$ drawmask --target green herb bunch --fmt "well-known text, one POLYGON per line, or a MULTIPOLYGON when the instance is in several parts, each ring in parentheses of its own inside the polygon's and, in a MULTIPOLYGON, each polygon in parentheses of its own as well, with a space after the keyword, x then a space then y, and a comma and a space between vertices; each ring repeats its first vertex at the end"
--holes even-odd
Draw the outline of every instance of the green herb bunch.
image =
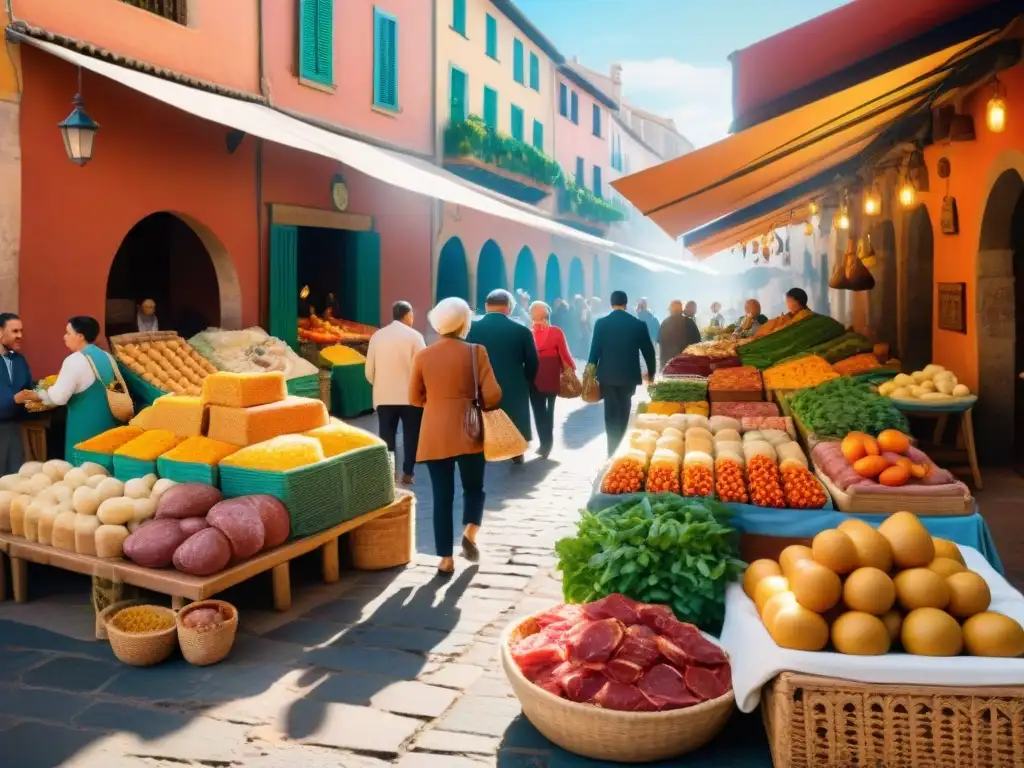
POLYGON ((707 385, 706 381, 683 379, 663 379, 652 384, 649 388, 649 395, 652 401, 659 402, 697 402, 707 400, 707 385))
POLYGON ((843 377, 797 392, 789 401, 794 414, 808 431, 822 437, 841 438, 853 430, 877 436, 882 430, 891 429, 908 432, 908 424, 904 415, 894 407, 890 400, 875 393, 867 383, 848 377, 843 377))

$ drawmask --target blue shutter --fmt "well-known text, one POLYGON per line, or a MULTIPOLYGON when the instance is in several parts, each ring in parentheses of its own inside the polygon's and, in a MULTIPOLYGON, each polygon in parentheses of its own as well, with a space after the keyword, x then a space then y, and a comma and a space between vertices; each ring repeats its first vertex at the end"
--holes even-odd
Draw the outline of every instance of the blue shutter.
POLYGON ((374 13, 374 106, 394 110, 398 110, 398 65, 397 32, 398 22, 395 17, 375 8, 374 13))
POLYGON ((599 166, 594 166, 593 171, 593 180, 594 194, 599 198, 603 197, 602 188, 602 170, 599 166))
POLYGON ((468 112, 466 95, 467 93, 467 77, 466 73, 452 66, 450 76, 450 120, 453 122, 461 122, 466 120, 468 112))
POLYGON ((453 30, 464 36, 466 35, 466 0, 453 0, 452 13, 452 21, 451 26, 453 30))
POLYGON ((522 109, 515 105, 511 105, 511 134, 513 138, 519 141, 523 141, 524 127, 524 114, 522 109))
POLYGON ((539 121, 534 119, 533 126, 533 146, 538 150, 542 152, 544 151, 544 125, 539 121))
POLYGON ((300 0, 299 11, 299 76, 304 79, 327 85, 333 85, 333 0, 300 0))
POLYGON ((497 61, 498 55, 498 31, 496 18, 487 13, 486 18, 486 55, 497 61))
POLYGON ((494 130, 498 129, 498 95, 496 91, 489 87, 484 87, 484 107, 483 114, 485 124, 494 130))
POLYGON ((567 86, 564 82, 559 84, 559 114, 564 117, 568 117, 568 90, 567 86))
POLYGON ((538 56, 535 53, 531 52, 529 57, 530 65, 530 88, 536 91, 540 92, 540 64, 538 56))
POLYGON ((600 107, 595 103, 593 106, 593 135, 597 137, 601 136, 602 123, 600 107))
POLYGON ((571 103, 570 118, 572 122, 578 125, 579 123, 579 104, 578 95, 575 91, 571 91, 571 103))
POLYGON ((513 60, 514 78, 517 83, 521 84, 525 84, 524 67, 524 47, 522 41, 515 37, 513 45, 513 60))
POLYGON ((575 175, 576 185, 581 188, 585 188, 585 174, 584 159, 581 157, 577 157, 576 162, 576 173, 575 175))

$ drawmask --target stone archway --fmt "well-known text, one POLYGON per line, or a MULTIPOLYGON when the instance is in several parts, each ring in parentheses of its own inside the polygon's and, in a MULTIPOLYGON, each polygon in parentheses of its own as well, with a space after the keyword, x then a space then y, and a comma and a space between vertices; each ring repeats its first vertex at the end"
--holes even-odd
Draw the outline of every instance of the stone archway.
POLYGON ((483 311, 486 297, 491 291, 508 288, 507 274, 501 249, 495 241, 489 239, 481 249, 477 266, 476 277, 476 307, 479 312, 483 311))
POLYGON ((572 305, 573 296, 563 296, 560 267, 558 257, 555 253, 549 255, 546 265, 545 271, 544 292, 545 302, 552 306, 558 298, 565 298, 572 305))
POLYGON ((528 246, 524 246, 518 254, 514 272, 513 289, 527 292, 533 300, 539 298, 537 265, 533 252, 528 246))
POLYGON ((135 315, 137 303, 148 297, 155 300, 160 327, 165 330, 176 330, 187 338, 211 326, 238 330, 242 323, 242 299, 240 282, 229 253, 213 232, 195 218, 178 212, 164 211, 148 215, 136 223, 124 237, 112 261, 108 275, 106 296, 105 333, 108 337, 137 330, 135 315))
POLYGON ((465 249, 460 238, 451 236, 445 243, 441 250, 438 261, 435 295, 435 303, 450 297, 457 297, 469 302, 469 273, 465 249))

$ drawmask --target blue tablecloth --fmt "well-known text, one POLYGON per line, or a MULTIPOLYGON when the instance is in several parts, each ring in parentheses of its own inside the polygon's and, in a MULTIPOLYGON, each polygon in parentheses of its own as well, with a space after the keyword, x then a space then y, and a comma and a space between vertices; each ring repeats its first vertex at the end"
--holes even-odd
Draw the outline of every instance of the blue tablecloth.
POLYGON ((969 398, 953 403, 948 403, 929 401, 892 400, 893 406, 898 410, 909 415, 922 416, 963 413, 973 408, 977 402, 977 396, 970 396, 969 398))

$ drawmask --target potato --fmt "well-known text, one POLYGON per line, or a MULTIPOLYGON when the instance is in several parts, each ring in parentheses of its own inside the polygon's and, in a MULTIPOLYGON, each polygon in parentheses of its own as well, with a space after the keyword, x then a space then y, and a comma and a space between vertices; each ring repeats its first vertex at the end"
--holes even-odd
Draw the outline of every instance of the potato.
POLYGON ((28 504, 24 516, 24 537, 27 541, 34 542, 38 541, 39 518, 42 508, 39 504, 34 501, 28 504))
POLYGON ((141 478, 146 484, 147 488, 151 490, 155 485, 158 479, 157 475, 150 473, 141 478))
POLYGON ((38 517, 37 540, 40 544, 48 545, 52 545, 52 540, 54 525, 60 513, 56 506, 47 506, 40 509, 38 517))
POLYGON ((75 522, 78 516, 72 511, 65 511, 58 514, 53 524, 52 537, 52 544, 55 548, 70 552, 75 552, 75 522))
POLYGON ((62 460, 51 460, 43 463, 43 472, 54 482, 60 482, 72 468, 71 464, 62 460))
POLYGON ((969 389, 966 385, 961 384, 957 384, 953 389, 951 393, 952 397, 968 397, 971 393, 969 389))
POLYGON ((68 486, 62 481, 52 484, 47 490, 56 500, 59 503, 64 503, 71 504, 73 499, 73 489, 68 486))
POLYGON ((87 486, 91 488, 96 489, 107 479, 108 479, 106 475, 97 474, 89 477, 87 482, 87 486))
POLYGON ((123 556, 123 545, 129 534, 127 527, 120 525, 100 525, 95 532, 95 540, 96 556, 103 558, 118 558, 123 556))
POLYGON ((64 476, 63 483, 73 490, 79 487, 87 484, 89 477, 81 467, 72 469, 64 476))
POLYGON ((10 474, 0 477, 0 490, 13 491, 22 480, 19 474, 10 474))
POLYGON ((101 500, 112 499, 125 496, 125 484, 120 480, 111 477, 106 479, 98 485, 96 490, 99 495, 101 500))
POLYGON ((101 523, 97 517, 92 515, 76 515, 74 530, 75 534, 75 551, 79 554, 96 556, 95 533, 101 527, 101 523))
POLYGON ((86 474, 86 475, 91 477, 96 475, 109 476, 109 473, 106 468, 98 464, 91 462, 85 462, 80 467, 86 474))
POLYGON ((133 521, 137 523, 143 522, 155 516, 157 504, 155 500, 148 498, 133 499, 133 521))
POLYGON ((52 485, 51 479, 44 473, 40 472, 28 480, 28 485, 33 494, 37 495, 52 485))
POLYGON ((96 489, 89 488, 88 486, 82 486, 75 489, 72 500, 72 504, 76 513, 83 515, 96 515, 102 501, 96 489))
POLYGON ((43 462, 31 461, 23 464, 19 470, 18 475, 24 479, 30 479, 43 471, 43 462))
POLYGON ((25 537, 25 518, 27 515, 27 511, 32 501, 30 496, 22 494, 16 494, 11 501, 10 510, 11 533, 16 536, 25 537))
POLYGON ((97 516, 103 525, 118 526, 125 525, 134 518, 135 507, 134 506, 134 500, 123 497, 105 499, 99 506, 97 516))
POLYGON ((144 478, 134 478, 125 482, 124 489, 124 496, 134 499, 148 499, 151 491, 150 487, 144 478))
POLYGON ((176 484, 175 481, 166 478, 162 478, 157 480, 153 486, 150 498, 155 502, 158 502, 162 495, 168 490, 176 484))

